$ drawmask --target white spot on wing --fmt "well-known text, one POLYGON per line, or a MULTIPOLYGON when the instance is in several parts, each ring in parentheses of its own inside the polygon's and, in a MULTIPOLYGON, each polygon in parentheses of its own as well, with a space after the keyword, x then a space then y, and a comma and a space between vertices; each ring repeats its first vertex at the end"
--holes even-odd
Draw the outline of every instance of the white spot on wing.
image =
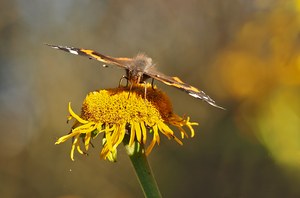
POLYGON ((74 50, 73 50, 70 48, 66 48, 69 52, 73 54, 78 55, 78 52, 74 50))
POLYGON ((192 93, 188 93, 190 96, 204 100, 209 100, 210 98, 206 96, 202 95, 204 96, 197 95, 199 94, 192 93))
POLYGON ((197 94, 193 93, 188 93, 190 96, 201 99, 205 101, 211 105, 218 108, 225 110, 226 109, 222 107, 215 104, 215 100, 214 102, 209 96, 201 96, 197 94))
POLYGON ((224 110, 226 110, 226 109, 222 107, 217 105, 213 102, 207 101, 209 104, 217 108, 224 110))
POLYGON ((188 93, 189 95, 196 98, 201 98, 196 94, 192 93, 188 93))

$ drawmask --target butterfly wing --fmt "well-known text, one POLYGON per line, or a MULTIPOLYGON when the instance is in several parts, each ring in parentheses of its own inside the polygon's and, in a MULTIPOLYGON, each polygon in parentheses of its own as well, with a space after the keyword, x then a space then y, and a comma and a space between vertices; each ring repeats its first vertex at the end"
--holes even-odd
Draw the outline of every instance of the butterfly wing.
POLYGON ((55 49, 58 49, 72 54, 77 55, 88 57, 89 59, 93 59, 104 63, 106 64, 110 64, 114 65, 127 69, 128 62, 132 61, 132 59, 130 58, 116 58, 104 55, 97 52, 93 50, 71 47, 55 45, 49 44, 45 44, 55 49))
POLYGON ((153 78, 164 83, 165 84, 175 87, 186 92, 191 96, 195 98, 200 99, 205 101, 211 105, 218 108, 223 109, 225 109, 224 108, 217 105, 213 99, 212 99, 206 94, 202 91, 190 85, 185 83, 177 77, 171 77, 161 73, 151 68, 150 70, 145 73, 152 78, 153 78))
MULTIPOLYGON (((177 77, 171 77, 161 73, 157 71, 152 67, 148 68, 144 72, 145 75, 155 79, 162 82, 166 84, 177 88, 186 92, 191 96, 205 101, 211 105, 218 108, 224 109, 224 108, 217 105, 213 99, 212 99, 206 94, 202 91, 190 85, 185 83, 182 81, 177 77)), ((79 55, 87 57, 90 59, 93 59, 102 62, 106 64, 111 64, 124 68, 128 70, 131 64, 130 63, 134 60, 130 58, 116 58, 104 55, 92 50, 72 47, 62 46, 49 44, 45 44, 55 49, 58 49, 75 55, 79 55)))

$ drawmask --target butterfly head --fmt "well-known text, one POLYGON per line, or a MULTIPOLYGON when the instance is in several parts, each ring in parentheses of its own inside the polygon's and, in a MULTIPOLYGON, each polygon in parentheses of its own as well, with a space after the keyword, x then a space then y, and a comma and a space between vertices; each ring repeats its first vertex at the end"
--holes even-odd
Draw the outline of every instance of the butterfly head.
POLYGON ((127 66, 128 70, 127 72, 127 76, 130 81, 135 84, 139 83, 145 80, 146 80, 145 72, 151 67, 153 66, 153 64, 152 59, 144 54, 140 53, 130 61, 129 65, 127 66))

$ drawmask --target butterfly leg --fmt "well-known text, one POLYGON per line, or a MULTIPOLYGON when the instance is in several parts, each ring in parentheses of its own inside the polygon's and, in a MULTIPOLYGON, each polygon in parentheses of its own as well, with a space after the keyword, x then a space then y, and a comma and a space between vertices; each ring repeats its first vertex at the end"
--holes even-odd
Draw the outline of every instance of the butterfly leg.
MULTIPOLYGON (((130 86, 128 94, 128 99, 129 99, 132 88, 133 87, 133 83, 130 83, 130 86)), ((127 81, 127 87, 128 85, 128 79, 127 81)))
POLYGON ((151 85, 151 86, 154 91, 154 78, 152 78, 151 85))
POLYGON ((144 99, 146 102, 146 98, 147 90, 146 81, 141 82, 144 84, 144 99))

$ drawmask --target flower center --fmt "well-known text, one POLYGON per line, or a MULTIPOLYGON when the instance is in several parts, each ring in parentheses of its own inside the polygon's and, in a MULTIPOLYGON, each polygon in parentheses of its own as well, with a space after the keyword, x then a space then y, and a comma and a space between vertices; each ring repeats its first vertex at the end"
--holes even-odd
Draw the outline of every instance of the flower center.
POLYGON ((83 103, 82 110, 82 118, 86 120, 91 121, 98 123, 105 123, 118 124, 127 123, 131 121, 138 122, 143 122, 147 123, 151 126, 158 121, 162 121, 167 119, 172 113, 172 109, 171 104, 167 96, 160 91, 152 88, 151 85, 147 85, 146 90, 146 100, 145 97, 145 89, 144 85, 134 86, 130 91, 128 87, 122 87, 113 89, 97 91, 91 92, 86 98, 83 103))

